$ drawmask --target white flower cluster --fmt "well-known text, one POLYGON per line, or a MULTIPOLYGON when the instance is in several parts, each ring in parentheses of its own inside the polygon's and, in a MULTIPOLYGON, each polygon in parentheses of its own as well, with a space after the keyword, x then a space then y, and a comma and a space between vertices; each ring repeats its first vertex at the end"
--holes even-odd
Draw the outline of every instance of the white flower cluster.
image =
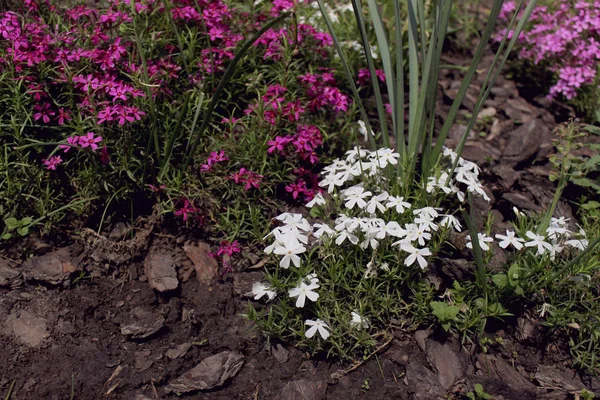
MULTIPOLYGON (((510 230, 506 230, 506 235, 498 234, 494 235, 499 242, 499 246, 504 249, 511 246, 518 250, 528 247, 535 248, 537 256, 549 253, 552 260, 568 246, 580 250, 584 250, 588 245, 588 241, 584 230, 580 228, 579 233, 575 234, 568 230, 568 218, 561 217, 559 218, 551 218, 549 226, 546 230, 546 236, 538 234, 532 231, 527 231, 525 235, 529 240, 517 236, 515 232, 510 230)), ((484 251, 490 250, 488 243, 494 242, 492 238, 483 233, 478 233, 478 239, 480 247, 484 251)), ((467 236, 468 242, 466 246, 472 249, 471 236, 467 236)))
MULTIPOLYGON (((338 247, 347 242, 363 249, 377 250, 384 241, 404 254, 404 265, 410 266, 416 263, 424 270, 428 264, 425 257, 433 255, 427 245, 434 233, 444 229, 454 229, 460 232, 462 228, 460 222, 452 215, 442 213, 440 208, 426 207, 412 210, 412 204, 401 196, 396 196, 381 188, 386 181, 387 169, 398 164, 399 154, 385 148, 373 152, 356 147, 347 152, 345 160, 335 160, 332 165, 325 168, 320 186, 326 188, 333 198, 339 200, 346 211, 338 215, 332 226, 325 223, 310 223, 300 214, 283 213, 276 218, 282 225, 275 228, 267 237, 273 236, 273 243, 264 249, 266 253, 280 256, 279 267, 287 270, 291 266, 298 268, 302 265, 302 255, 310 245, 331 238, 338 247), (369 189, 364 182, 344 188, 357 177, 365 177, 374 183, 369 189), (412 222, 401 225, 396 219, 408 219, 412 222)), ((315 303, 318 299, 319 280, 315 274, 310 274, 302 279, 297 286, 289 290, 289 297, 296 298, 296 307, 303 308, 307 299, 315 303)), ((468 190, 486 196, 478 179, 479 170, 475 164, 461 159, 454 175, 455 180, 465 184, 468 190)), ((448 177, 449 172, 445 172, 427 184, 427 193, 439 190, 447 194, 456 193, 464 201, 464 194, 448 177)), ((306 337, 311 337, 318 331, 324 340, 329 336, 329 325, 318 319, 306 321, 306 325, 312 327, 306 331, 306 337)), ((270 301, 276 297, 276 290, 265 283, 255 283, 252 293, 257 300, 266 295, 270 301)), ((357 329, 368 328, 368 322, 355 311, 352 311, 349 323, 357 329)), ((378 269, 372 260, 366 267, 365 278, 375 276, 377 269, 389 271, 389 265, 383 262, 378 269)), ((328 203, 322 195, 318 194, 307 204, 308 208, 328 203)), ((452 160, 456 160, 456 154, 446 148, 444 154, 452 160)))

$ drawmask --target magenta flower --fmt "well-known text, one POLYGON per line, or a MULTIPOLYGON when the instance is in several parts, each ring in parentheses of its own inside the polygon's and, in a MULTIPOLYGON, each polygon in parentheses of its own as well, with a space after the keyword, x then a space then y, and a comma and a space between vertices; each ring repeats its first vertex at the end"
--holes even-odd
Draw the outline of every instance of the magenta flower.
POLYGON ((272 146, 266 151, 270 154, 276 151, 280 153, 284 153, 285 147, 286 146, 293 141, 293 138, 289 137, 276 136, 275 140, 271 140, 266 143, 270 146, 272 146))
POLYGON ((239 244, 237 240, 230 243, 227 241, 222 241, 220 244, 219 250, 217 252, 217 256, 221 256, 227 254, 225 255, 231 256, 235 253, 240 253, 241 249, 239 244))
POLYGON ((188 199, 183 199, 183 203, 182 207, 175 211, 174 214, 177 216, 182 216, 183 221, 187 221, 189 217, 190 214, 194 214, 197 210, 196 209, 188 199))
POLYGON ((78 137, 78 142, 80 147, 84 148, 89 147, 93 150, 97 150, 98 148, 98 144, 96 144, 100 142, 104 139, 100 136, 95 137, 95 134, 92 132, 88 132, 87 135, 83 135, 78 137))
POLYGON ((77 136, 71 136, 66 139, 68 145, 59 145, 60 150, 61 149, 66 153, 73 147, 78 147, 79 143, 79 137, 77 136))
POLYGON ((47 169, 50 170, 56 170, 57 165, 61 163, 62 161, 61 157, 59 156, 53 156, 48 159, 44 159, 43 161, 46 166, 47 169))

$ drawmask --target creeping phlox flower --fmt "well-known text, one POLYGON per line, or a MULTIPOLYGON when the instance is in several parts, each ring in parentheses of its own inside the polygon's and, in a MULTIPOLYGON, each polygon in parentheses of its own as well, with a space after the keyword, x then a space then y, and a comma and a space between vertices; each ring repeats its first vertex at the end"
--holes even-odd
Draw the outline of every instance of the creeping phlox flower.
POLYGON ((351 311, 351 318, 350 325, 355 328, 359 330, 365 329, 369 327, 369 324, 367 320, 355 311, 351 311))
POLYGON ((254 282, 252 288, 250 295, 254 296, 254 299, 257 300, 261 299, 263 296, 267 296, 268 300, 272 300, 277 296, 277 291, 273 288, 267 283, 258 282, 254 282))
MULTIPOLYGON (((574 234, 568 228, 568 223, 569 219, 564 217, 556 218, 552 217, 549 226, 546 230, 546 235, 539 234, 531 230, 526 231, 524 237, 519 237, 515 231, 506 229, 506 234, 496 234, 495 237, 498 241, 499 248, 506 249, 511 246, 517 251, 530 248, 535 251, 535 255, 538 256, 549 254, 552 260, 567 247, 581 251, 585 250, 589 243, 584 230, 580 228, 578 233, 574 234)), ((488 243, 494 242, 492 238, 483 233, 478 233, 478 240, 482 250, 487 251, 490 249, 488 243)), ((465 246, 472 249, 472 244, 470 236, 466 236, 469 241, 465 246)), ((516 214, 519 215, 518 209, 516 214)))
POLYGON ((307 338, 312 338, 318 330, 320 336, 325 340, 330 336, 330 332, 328 331, 329 327, 325 322, 320 319, 314 320, 306 320, 304 324, 311 327, 304 333, 307 338))
POLYGON ((311 302, 315 302, 319 299, 319 294, 314 291, 320 287, 320 286, 316 277, 310 275, 305 278, 310 282, 306 284, 305 280, 301 281, 298 286, 289 290, 289 297, 297 297, 296 304, 296 308, 303 308, 305 304, 307 297, 311 302))

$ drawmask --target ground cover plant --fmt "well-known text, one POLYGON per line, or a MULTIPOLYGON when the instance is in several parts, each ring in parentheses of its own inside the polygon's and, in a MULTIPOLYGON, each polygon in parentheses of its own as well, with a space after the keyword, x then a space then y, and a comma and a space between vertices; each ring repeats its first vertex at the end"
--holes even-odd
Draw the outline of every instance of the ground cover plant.
MULTIPOLYGON (((600 276, 597 144, 589 143, 599 128, 574 120, 558 124, 546 148, 493 172, 491 155, 478 165, 462 153, 466 146, 489 141, 477 134, 490 121, 480 117, 484 107, 505 105, 492 90, 514 48, 533 56, 519 32, 531 35, 540 18, 549 23, 535 1, 488 1, 484 26, 477 30, 478 15, 467 29, 478 39, 465 66, 447 65, 448 37, 456 32, 455 21, 470 21, 473 7, 450 2, 353 0, 348 4, 333 1, 115 0, 91 7, 80 1, 26 0, 0 16, 0 239, 0 295, 0 318, 7 321, 0 335, 16 339, 0 355, 0 365, 35 359, 49 349, 72 362, 82 354, 55 350, 78 340, 93 349, 90 379, 106 397, 121 392, 130 398, 139 387, 156 397, 174 398, 195 390, 217 399, 254 393, 254 398, 287 398, 291 392, 331 390, 355 384, 341 379, 370 361, 376 376, 399 387, 441 385, 437 397, 493 398, 502 377, 483 382, 474 377, 494 370, 503 359, 514 380, 558 383, 527 368, 518 350, 569 354, 561 365, 587 376, 600 372, 600 276), (529 184, 515 172, 529 165, 552 189, 545 210, 522 199, 523 207, 508 208, 495 176, 517 174, 508 187, 529 184), (112 261, 86 240, 90 238, 123 249, 140 237, 147 242, 142 251, 112 261), (461 72, 454 95, 438 95, 450 68, 461 72), (44 239, 65 231, 70 245, 55 250, 42 243, 44 239), (187 378, 209 366, 219 373, 213 381, 187 378), (227 384, 239 372, 246 357, 243 389, 227 384), (278 387, 297 371, 307 377, 278 387), (519 328, 527 318, 536 326, 532 333, 519 328), (583 197, 564 196, 575 184, 583 197), (474 82, 479 86, 475 100, 467 95, 474 82), (23 237, 34 237, 19 251, 23 237), (566 202, 579 210, 570 216, 566 202), (39 346, 52 336, 53 346, 39 346)), ((369 375, 361 375, 359 392, 331 398, 366 396, 395 399, 369 375)), ((27 391, 36 383, 14 384, 21 377, 0 373, 0 389, 27 391)), ((56 376, 69 374, 71 399, 81 385, 71 365, 57 369, 56 376)), ((589 19, 595 4, 578 2, 578 18, 589 19)), ((590 396, 578 386, 568 386, 575 396, 590 396)))
MULTIPOLYGON (((577 1, 541 2, 533 11, 528 24, 519 37, 519 57, 529 62, 536 67, 530 69, 543 78, 543 70, 548 71, 552 76, 547 95, 549 99, 566 100, 585 116, 598 121, 600 117, 598 113, 600 94, 599 96, 598 61, 600 57, 600 49, 597 44, 600 39, 600 3, 596 1, 583 0, 577 1)), ((517 2, 509 1, 504 4, 500 18, 506 21, 517 6, 517 2)), ((501 32, 499 38, 505 33, 501 32)))
POLYGON ((248 7, 230 6, 220 1, 183 2, 138 2, 112 1, 107 9, 31 1, 2 16, 3 145, 0 213, 5 221, 5 231, 17 221, 28 228, 46 222, 46 229, 67 215, 100 218, 100 228, 109 207, 118 208, 127 203, 145 199, 147 206, 125 216, 131 220, 154 204, 190 223, 224 214, 216 199, 233 200, 229 216, 218 221, 231 237, 262 237, 247 231, 250 221, 265 210, 252 203, 249 209, 238 201, 244 197, 270 199, 278 190, 289 193, 289 199, 310 200, 316 191, 314 170, 324 146, 323 138, 332 138, 331 144, 346 142, 350 136, 344 131, 353 105, 339 89, 326 61, 331 37, 309 24, 297 23, 290 13, 293 3, 269 4, 248 7), (242 44, 248 44, 245 54, 241 52, 242 44), (239 67, 226 71, 235 61, 239 67))

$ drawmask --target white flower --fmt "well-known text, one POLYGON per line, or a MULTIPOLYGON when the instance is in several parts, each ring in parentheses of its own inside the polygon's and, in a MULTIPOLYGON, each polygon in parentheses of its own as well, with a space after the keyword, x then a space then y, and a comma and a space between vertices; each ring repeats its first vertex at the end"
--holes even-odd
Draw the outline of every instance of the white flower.
POLYGON ((269 300, 273 300, 276 296, 277 292, 267 283, 258 282, 254 282, 252 288, 252 294, 255 300, 259 300, 261 298, 266 295, 269 300))
POLYGON ((313 199, 306 204, 306 207, 311 208, 315 206, 316 205, 322 205, 326 204, 326 200, 323 197, 321 193, 317 193, 313 198, 313 199))
POLYGON ((511 245, 517 250, 523 249, 523 244, 524 240, 516 236, 514 231, 506 230, 506 235, 496 234, 495 237, 500 240, 499 246, 504 249, 511 245))
POLYGON ((318 330, 321 337, 325 340, 330 336, 328 329, 330 329, 328 325, 323 321, 319 319, 315 320, 306 320, 304 324, 311 327, 304 333, 307 338, 312 338, 318 330))
POLYGON ((406 252, 410 254, 405 260, 404 263, 407 267, 411 265, 416 261, 418 261, 420 267, 424 270, 427 266, 427 262, 423 256, 429 256, 432 254, 428 248, 419 249, 414 247, 411 244, 405 243, 401 245, 401 249, 406 252))
POLYGON ((551 251, 553 249, 551 244, 545 241, 545 237, 537 234, 531 231, 527 231, 526 236, 532 240, 525 243, 525 247, 533 247, 537 246, 537 250, 536 255, 540 255, 545 254, 546 250, 551 251))
POLYGON ((321 238, 323 236, 333 236, 336 232, 326 224, 316 223, 312 226, 317 230, 313 232, 313 236, 317 238, 321 238))
POLYGON ((403 197, 399 197, 389 196, 388 199, 386 206, 387 209, 394 208, 395 208, 396 212, 401 213, 399 214, 404 213, 405 209, 409 209, 411 208, 411 204, 407 202, 405 202, 403 197))
POLYGON ((350 325, 355 328, 359 330, 368 328, 369 324, 367 320, 361 316, 355 311, 352 311, 351 314, 352 318, 350 322, 350 325))
POLYGON ((587 239, 572 239, 566 241, 565 244, 578 249, 582 251, 587 247, 589 243, 587 239))
POLYGON ((408 237, 412 243, 412 241, 418 241, 420 246, 425 246, 425 240, 431 240, 431 234, 426 231, 426 226, 422 224, 420 225, 410 224, 405 227, 408 232, 407 238, 408 237))
POLYGON ((346 202, 345 205, 347 209, 353 209, 356 205, 361 209, 365 208, 367 203, 364 199, 372 195, 372 193, 359 186, 355 186, 346 190, 344 194, 346 202))
POLYGON ((358 121, 359 129, 358 127, 358 132, 363 135, 364 142, 368 140, 368 131, 365 123, 361 120, 358 121))
POLYGON ((398 158, 400 157, 399 153, 395 153, 392 149, 387 148, 378 149, 373 155, 372 159, 378 164, 379 168, 387 168, 388 164, 395 165, 398 163, 398 158))
POLYGON ((313 291, 319 288, 319 284, 312 280, 308 286, 303 280, 298 287, 289 290, 289 297, 297 297, 296 303, 296 307, 303 308, 305 304, 306 298, 314 302, 319 298, 319 294, 313 291))
POLYGON ((382 202, 387 200, 389 196, 389 194, 385 191, 380 194, 371 198, 368 203, 366 209, 368 213, 373 214, 375 213, 376 209, 380 211, 382 213, 386 211, 386 207, 382 204, 382 202))
POLYGON ((388 224, 372 227, 369 231, 369 233, 373 233, 377 239, 381 240, 388 236, 401 237, 405 237, 408 232, 401 227, 396 221, 391 221, 387 223, 388 224))
MULTIPOLYGON (((478 241, 480 246, 483 251, 487 251, 491 249, 487 243, 489 243, 493 242, 493 238, 489 237, 483 233, 478 233, 478 241)), ((467 234, 467 239, 468 241, 466 245, 467 248, 471 249, 473 248, 471 236, 467 234)))
POLYGON ((453 227, 455 231, 460 232, 461 232, 462 228, 462 226, 459 221, 455 216, 451 215, 444 215, 440 223, 441 227, 453 227))
POLYGON ((290 260, 296 267, 300 267, 301 261, 300 257, 297 254, 305 253, 306 249, 295 237, 288 236, 288 237, 283 238, 283 243, 274 247, 273 253, 284 256, 280 262, 280 267, 285 269, 289 268, 290 260))
POLYGON ((419 209, 414 209, 413 214, 418 216, 420 217, 424 217, 430 219, 434 219, 438 217, 439 215, 438 211, 442 209, 439 208, 430 207, 426 207, 419 209))

